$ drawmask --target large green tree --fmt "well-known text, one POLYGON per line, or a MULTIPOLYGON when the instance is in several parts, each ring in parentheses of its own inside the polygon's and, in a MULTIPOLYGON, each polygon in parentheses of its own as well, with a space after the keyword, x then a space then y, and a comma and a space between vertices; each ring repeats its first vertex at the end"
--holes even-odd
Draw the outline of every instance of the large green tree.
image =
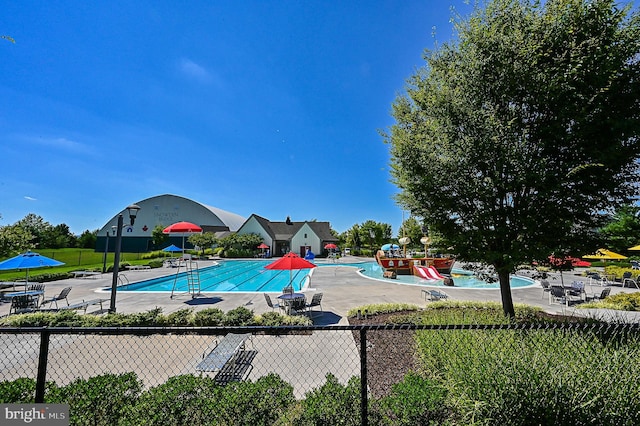
POLYGON ((404 208, 425 219, 426 224, 445 239, 463 260, 482 261, 494 266, 499 275, 503 308, 506 315, 514 316, 509 275, 518 263, 544 258, 551 253, 594 250, 595 231, 604 224, 607 215, 636 196, 640 150, 640 20, 637 13, 606 0, 549 0, 543 3, 520 0, 494 0, 475 10, 468 19, 455 22, 458 38, 425 53, 426 66, 409 79, 405 94, 401 94, 392 105, 396 123, 384 136, 391 149, 392 178, 401 191, 397 199, 404 208))
POLYGON ((607 248, 622 254, 626 253, 629 248, 640 244, 640 208, 635 205, 627 205, 617 210, 613 215, 610 222, 602 228, 601 233, 605 239, 607 248))

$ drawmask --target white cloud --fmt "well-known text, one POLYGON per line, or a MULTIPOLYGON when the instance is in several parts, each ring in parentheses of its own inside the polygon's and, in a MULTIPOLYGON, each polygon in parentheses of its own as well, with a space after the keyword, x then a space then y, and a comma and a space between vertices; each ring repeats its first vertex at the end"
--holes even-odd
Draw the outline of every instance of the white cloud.
POLYGON ((24 139, 30 142, 51 147, 55 149, 67 151, 72 152, 82 153, 86 153, 90 151, 89 147, 87 145, 68 139, 64 137, 45 137, 25 136, 24 139))
POLYGON ((225 87, 223 81, 218 74, 191 60, 186 58, 182 58, 179 63, 179 70, 183 75, 192 80, 204 84, 211 84, 219 88, 225 87))
POLYGON ((31 201, 37 201, 37 199, 33 197, 28 196, 24 196, 25 199, 31 201))
POLYGON ((198 64, 186 58, 182 58, 180 62, 180 69, 187 77, 193 78, 202 82, 207 82, 211 81, 211 76, 209 72, 205 68, 198 64))

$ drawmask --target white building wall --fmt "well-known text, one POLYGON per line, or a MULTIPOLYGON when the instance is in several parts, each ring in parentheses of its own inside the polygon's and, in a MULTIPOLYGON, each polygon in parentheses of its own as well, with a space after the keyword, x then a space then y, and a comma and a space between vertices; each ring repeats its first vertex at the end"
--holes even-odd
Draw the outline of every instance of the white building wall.
POLYGON ((263 242, 271 248, 271 252, 273 252, 273 240, 266 232, 255 218, 256 217, 250 217, 245 223, 242 227, 239 233, 242 234, 258 234, 263 238, 263 242))
POLYGON ((306 222, 294 236, 293 236, 291 244, 291 250, 298 254, 300 250, 300 246, 310 246, 313 253, 318 254, 322 251, 320 246, 321 242, 319 238, 313 231, 309 225, 306 222))

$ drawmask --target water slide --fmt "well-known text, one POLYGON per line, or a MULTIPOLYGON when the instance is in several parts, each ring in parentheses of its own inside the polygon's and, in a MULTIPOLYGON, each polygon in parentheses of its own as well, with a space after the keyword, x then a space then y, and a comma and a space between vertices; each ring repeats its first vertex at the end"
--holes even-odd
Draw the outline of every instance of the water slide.
POLYGON ((446 278, 439 273, 435 267, 431 266, 426 267, 419 265, 414 265, 414 268, 420 277, 429 280, 443 280, 446 278))

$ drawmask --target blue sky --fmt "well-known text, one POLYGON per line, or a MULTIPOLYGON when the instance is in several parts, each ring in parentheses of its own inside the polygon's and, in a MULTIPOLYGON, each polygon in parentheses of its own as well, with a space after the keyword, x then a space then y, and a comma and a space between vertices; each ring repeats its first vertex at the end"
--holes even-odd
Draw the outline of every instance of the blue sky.
POLYGON ((74 233, 100 228, 115 214, 130 204, 159 194, 175 194, 248 217, 252 212, 274 221, 328 220, 339 233, 369 219, 391 224, 396 235, 403 215, 391 197, 398 191, 389 181, 389 152, 378 131, 392 125, 391 105, 397 94, 402 92, 407 78, 423 65, 423 50, 453 38, 451 19, 454 13, 467 14, 471 8, 463 0, 329 1, 168 1, 102 2, 29 0, 3 3, 0 34, 14 37, 15 44, 0 39, 0 145, 2 156, 0 176, 0 225, 12 224, 32 212, 54 225, 66 223, 74 233))

